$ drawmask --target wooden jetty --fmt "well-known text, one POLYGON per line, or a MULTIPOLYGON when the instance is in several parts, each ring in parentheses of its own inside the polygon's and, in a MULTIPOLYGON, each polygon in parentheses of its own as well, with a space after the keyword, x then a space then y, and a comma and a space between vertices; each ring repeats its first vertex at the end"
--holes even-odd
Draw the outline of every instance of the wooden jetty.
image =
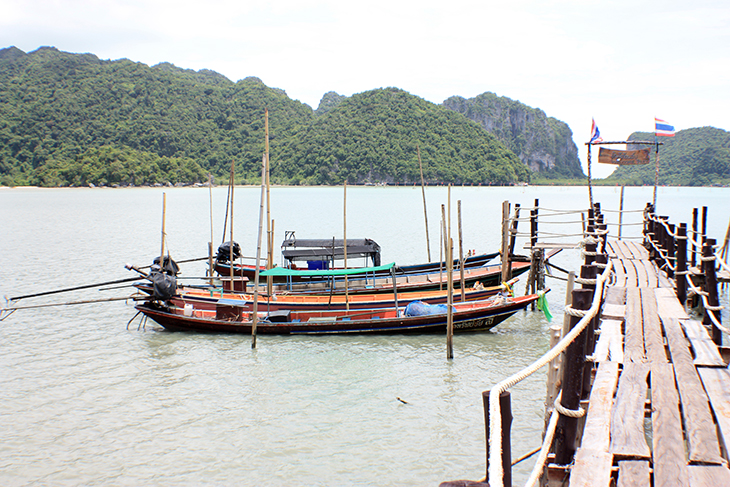
MULTIPOLYGON (((570 274, 564 327, 553 326, 552 349, 530 366, 483 392, 487 434, 487 476, 479 481, 444 482, 441 486, 512 486, 509 426, 512 419, 509 388, 543 367, 548 365, 548 388, 544 439, 532 473, 525 485, 606 487, 613 486, 730 486, 729 452, 730 440, 730 349, 722 347, 722 334, 730 333, 722 324, 718 294, 717 266, 727 273, 727 265, 714 255, 715 241, 705 236, 705 208, 701 233, 695 220, 690 232, 685 224, 671 226, 665 217, 657 216, 651 203, 644 209, 642 241, 609 237, 598 203, 589 209, 580 278, 570 274), (696 304, 700 315, 686 311, 696 304)), ((540 247, 533 235, 531 247, 540 247)))

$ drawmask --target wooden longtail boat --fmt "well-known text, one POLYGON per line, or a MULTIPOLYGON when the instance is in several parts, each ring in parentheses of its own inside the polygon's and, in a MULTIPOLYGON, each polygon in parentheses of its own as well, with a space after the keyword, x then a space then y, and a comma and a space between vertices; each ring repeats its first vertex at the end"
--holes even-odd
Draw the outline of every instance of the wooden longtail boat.
MULTIPOLYGON (((258 295, 258 308, 270 311, 287 309, 292 310, 322 310, 345 309, 365 309, 393 307, 397 298, 398 305, 404 306, 414 301, 420 301, 430 304, 438 304, 447 303, 447 290, 397 292, 392 294, 382 293, 356 293, 350 296, 340 293, 330 295, 324 294, 286 292, 272 296, 258 295)), ((193 303, 195 307, 202 309, 215 309, 216 304, 222 299, 239 303, 242 308, 249 310, 253 308, 254 296, 250 293, 232 292, 217 288, 178 287, 175 296, 168 300, 177 306, 182 307, 187 303, 193 303)), ((464 301, 484 300, 501 292, 511 296, 511 286, 519 279, 515 278, 508 283, 487 288, 470 288, 464 290, 464 301)), ((150 283, 137 283, 136 287, 146 293, 152 295, 154 291, 150 283)), ((461 291, 454 292, 454 301, 461 301, 461 291)))
MULTIPOLYGON (((446 331, 447 315, 444 305, 438 305, 435 314, 410 315, 402 308, 391 308, 343 311, 279 311, 259 314, 257 334, 337 334, 360 333, 421 333, 446 331)), ((137 304, 136 309, 168 330, 177 331, 230 333, 252 333, 251 313, 245 312, 234 302, 219 301, 214 310, 196 308, 190 302, 183 308, 150 300, 137 304)), ((453 320, 455 332, 489 330, 539 298, 539 294, 518 297, 495 297, 491 299, 453 304, 453 320)))

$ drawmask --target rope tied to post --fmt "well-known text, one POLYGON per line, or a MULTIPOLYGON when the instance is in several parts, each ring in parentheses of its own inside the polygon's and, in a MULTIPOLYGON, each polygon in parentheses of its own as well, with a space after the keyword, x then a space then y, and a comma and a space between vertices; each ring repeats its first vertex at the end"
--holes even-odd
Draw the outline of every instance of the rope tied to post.
POLYGON ((554 409, 561 415, 573 418, 579 418, 584 416, 587 411, 581 407, 577 410, 571 410, 566 408, 560 404, 561 399, 562 395, 562 390, 556 398, 554 402, 554 409))

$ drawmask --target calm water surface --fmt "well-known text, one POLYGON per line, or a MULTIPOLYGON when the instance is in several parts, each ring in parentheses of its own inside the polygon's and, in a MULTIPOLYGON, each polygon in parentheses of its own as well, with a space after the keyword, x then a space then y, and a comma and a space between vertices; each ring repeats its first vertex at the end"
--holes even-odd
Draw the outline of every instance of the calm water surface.
MULTIPOLYGON (((260 337, 254 351, 247 336, 170 333, 149 324, 140 330, 131 303, 122 302, 20 310, 0 324, 0 485, 435 485, 444 480, 482 477, 485 472, 484 416, 481 393, 546 352, 548 321, 539 313, 519 313, 490 332, 455 336, 455 360, 447 361, 444 336, 260 337)), ((206 256, 211 233, 209 189, 21 189, 0 189, 0 293, 7 297, 129 277, 124 264, 148 265, 160 249, 162 194, 166 192, 168 245, 175 260, 206 256)), ((383 248, 383 262, 414 263, 427 260, 421 188, 352 188, 347 189, 347 237, 375 239, 383 248)), ((498 250, 502 200, 531 206, 537 197, 545 209, 581 209, 589 206, 586 188, 529 187, 525 188, 453 188, 452 193, 452 235, 457 239, 457 200, 461 200, 464 248, 482 252, 498 250)), ((300 238, 343 237, 343 188, 273 188, 271 196, 276 245, 290 229, 300 238)), ((660 188, 657 208, 676 222, 691 222, 691 208, 709 205, 709 235, 722 239, 727 225, 730 189, 660 188)), ((513 458, 539 445, 543 423, 545 371, 513 388, 513 458)), ((260 189, 240 187, 235 193, 234 232, 246 255, 255 255, 260 189)), ((438 259, 440 204, 447 204, 446 188, 427 189, 432 260, 438 259)), ((23 305, 125 296, 130 288, 69 293, 18 302, 23 305)), ((226 189, 213 189, 214 242, 221 242, 226 189)), ((542 231, 572 235, 580 230, 580 215, 566 215, 559 224, 540 223, 542 231)), ((652 197, 651 188, 627 188, 625 209, 641 209, 652 197)), ((556 321, 562 322, 563 282, 550 280, 549 302, 556 321)), ((619 189, 598 187, 593 196, 607 210, 619 208, 619 189)), ((556 265, 575 270, 581 258, 576 251, 565 251, 555 258, 556 265)), ((204 275, 204 264, 183 265, 184 276, 204 275)), ((531 466, 529 461, 515 470, 515 481, 524 481, 531 466)), ((577 237, 554 237, 558 241, 576 241, 577 237)), ((640 214, 626 216, 625 220, 638 221, 640 214)), ((516 287, 524 293, 525 277, 516 287)))

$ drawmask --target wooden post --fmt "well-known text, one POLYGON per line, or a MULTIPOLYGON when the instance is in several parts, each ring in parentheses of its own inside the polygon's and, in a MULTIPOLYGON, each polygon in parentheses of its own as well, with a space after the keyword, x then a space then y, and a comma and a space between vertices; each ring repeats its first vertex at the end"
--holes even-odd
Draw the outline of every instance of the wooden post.
MULTIPOLYGON (((266 268, 270 270, 273 266, 273 230, 271 224, 270 182, 270 163, 269 140, 269 115, 268 108, 265 108, 265 174, 266 196, 266 203, 267 239, 267 259, 266 268)), ((267 292, 270 297, 272 295, 273 281, 273 276, 267 276, 267 292)))
MULTIPOLYGON (((560 356, 558 356, 549 363, 547 374, 547 390, 545 408, 545 426, 547 426, 551 412, 554 406, 554 402, 558 393, 558 380, 560 368, 560 356)), ((555 347, 562 337, 562 327, 556 324, 552 324, 549 330, 550 349, 555 347)))
POLYGON ((510 267, 511 267, 510 262, 508 239, 509 231, 509 210, 510 206, 509 202, 505 200, 502 204, 502 231, 501 254, 502 259, 501 276, 501 282, 507 282, 509 279, 508 275, 510 267))
MULTIPOLYGON (((443 203, 441 206, 442 219, 441 217, 441 231, 442 235, 441 242, 442 254, 447 254, 447 242, 446 219, 446 213, 445 206, 443 203)), ((443 290, 443 273, 447 269, 443 269, 444 261, 449 259, 447 255, 443 255, 444 259, 441 259, 440 270, 440 281, 439 290, 443 290)), ((448 269, 448 264, 446 264, 446 265, 448 269)))
MULTIPOLYGON (((509 390, 501 393, 499 399, 501 416, 502 450, 503 487, 512 487, 512 472, 511 468, 512 464, 511 453, 511 426, 513 417, 511 410, 511 396, 509 390)), ((482 393, 485 416, 485 421, 487 445, 486 452, 486 466, 487 478, 489 474, 489 458, 490 444, 489 440, 490 432, 490 407, 489 402, 490 391, 485 391, 482 393)))
POLYGON ((428 223, 425 190, 425 186, 421 159, 419 146, 417 144, 417 153, 419 162, 419 166, 421 179, 421 184, 424 212, 425 226, 426 232, 427 254, 428 259, 427 262, 431 262, 430 244, 428 223))
POLYGON ((257 334, 259 286, 260 278, 260 264, 262 241, 263 226, 265 197, 266 156, 264 154, 262 162, 262 181, 260 201, 259 223, 258 228, 257 250, 254 281, 254 298, 252 314, 252 348, 256 348, 257 334))
MULTIPOLYGON (((347 258, 347 224, 346 226, 347 218, 347 181, 345 181, 343 188, 343 237, 344 267, 346 270, 348 265, 347 258)), ((349 311, 349 283, 347 274, 345 274, 344 279, 345 293, 346 311, 349 311)), ((395 275, 393 275, 393 286, 396 287, 395 279, 395 275)), ((396 307, 396 315, 397 313, 397 305, 396 307)))
MULTIPOLYGON (((233 292, 234 288, 234 266, 233 249, 234 245, 233 236, 233 225, 234 203, 234 176, 235 172, 234 161, 231 161, 230 178, 230 184, 229 188, 230 194, 230 209, 229 207, 230 215, 230 246, 229 259, 230 271, 229 275, 230 279, 230 288, 233 292)), ((256 284, 258 287, 258 282, 256 284)))
POLYGON ((618 238, 621 239, 622 233, 623 210, 624 206, 624 187, 622 184, 620 192, 620 205, 619 209, 618 230, 618 238))
POLYGON ((453 323, 453 242, 450 238, 447 248, 447 280, 448 278, 447 291, 447 359, 453 359, 454 356, 453 351, 453 330, 454 332, 453 323))
POLYGON ((461 302, 466 302, 465 291, 465 282, 464 261, 463 248, 462 229, 461 206, 461 200, 457 200, 458 216, 458 227, 459 249, 460 280, 461 302))
MULTIPOLYGON (((597 314, 588 324, 585 330, 586 336, 586 345, 585 354, 592 354, 595 347, 595 331, 598 323, 599 315, 597 314)), ((583 379, 583 385, 581 399, 586 399, 590 396, 593 362, 586 361, 584 366, 583 379)), ((580 277, 583 279, 595 279, 597 275, 597 266, 592 264, 590 265, 583 265, 581 268, 581 273, 580 277)), ((596 284, 582 284, 582 289, 591 290, 590 300, 592 303, 596 288, 596 284)))
POLYGON ((687 278, 686 274, 687 268, 687 227, 686 223, 680 223, 677 233, 676 271, 675 275, 676 289, 678 299, 683 306, 685 305, 687 297, 687 278))
POLYGON ((707 225, 708 207, 703 205, 702 209, 701 232, 702 240, 702 244, 703 246, 705 241, 707 238, 707 225))
MULTIPOLYGON (((705 276, 705 290, 708 294, 708 302, 711 307, 715 307, 719 306, 715 261, 713 260, 705 260, 714 256, 714 246, 717 240, 708 238, 705 242, 703 248, 703 269, 705 276)), ((722 346, 722 332, 712 321, 710 317, 711 312, 718 322, 721 322, 721 313, 706 309, 704 311, 703 324, 711 326, 712 334, 711 332, 713 342, 718 346, 722 346)))
MULTIPOLYGON (((518 227, 520 211, 521 207, 519 203, 516 203, 515 206, 514 221, 513 219, 510 235, 509 252, 510 260, 514 254, 514 250, 516 242, 516 236, 518 227)), ((512 278, 512 270, 510 265, 508 276, 508 280, 512 278)))
POLYGON ((214 269, 213 258, 213 238, 214 240, 213 231, 213 210, 212 187, 213 176, 209 173, 209 198, 210 220, 210 240, 208 244, 209 254, 209 265, 208 274, 207 274, 210 278, 209 283, 211 287, 213 284, 214 269))
POLYGON ((161 236, 161 241, 160 266, 161 271, 164 270, 165 241, 166 235, 165 223, 166 219, 166 194, 167 193, 163 192, 163 204, 162 213, 161 236))
POLYGON ((535 199, 534 207, 531 211, 531 247, 536 247, 538 240, 538 215, 539 199, 535 199))
POLYGON ((673 270, 673 266, 676 270, 676 239, 674 235, 675 233, 675 224, 668 224, 669 229, 666 233, 666 237, 667 249, 666 248, 668 264, 671 264, 667 266, 667 275, 669 279, 673 279, 675 275, 675 270, 673 270))
MULTIPOLYGON (((693 208, 692 231, 692 238, 694 242, 698 242, 698 208, 693 208)), ((696 258, 697 250, 694 244, 689 247, 691 267, 695 267, 697 259, 696 258)))
MULTIPOLYGON (((561 399, 560 403, 566 410, 577 410, 580 404, 582 389, 585 358, 586 329, 566 348, 563 372, 561 399)), ((576 450, 577 426, 577 419, 561 415, 558 421, 554 438, 555 450, 555 463, 559 465, 567 465, 572 462, 576 450)), ((586 310, 590 308, 592 291, 585 289, 574 289, 572 298, 573 308, 579 310, 586 310)), ((579 317, 571 316, 570 323, 571 330, 580 321, 579 317)))

